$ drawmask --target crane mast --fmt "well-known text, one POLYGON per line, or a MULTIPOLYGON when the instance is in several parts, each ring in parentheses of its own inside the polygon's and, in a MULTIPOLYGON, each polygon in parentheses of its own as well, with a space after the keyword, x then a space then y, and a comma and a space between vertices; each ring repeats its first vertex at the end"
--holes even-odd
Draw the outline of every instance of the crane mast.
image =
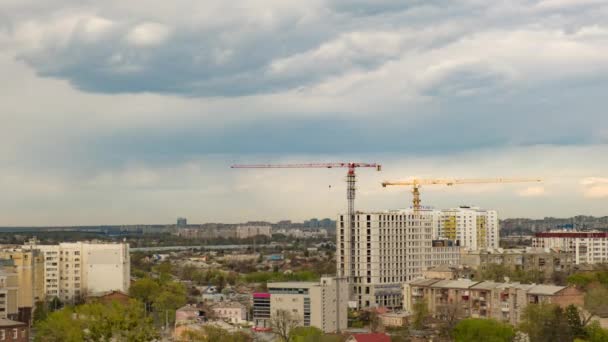
MULTIPOLYGON (((356 168, 373 168, 377 171, 381 171, 381 165, 374 163, 366 163, 350 162, 348 163, 340 162, 338 163, 320 163, 298 164, 261 164, 239 165, 232 165, 231 168, 240 169, 256 169, 285 168, 347 168, 346 183, 347 183, 346 194, 347 202, 348 232, 349 241, 344 241, 349 244, 351 252, 349 253, 350 257, 350 261, 349 265, 352 265, 355 261, 353 250, 355 249, 355 241, 351 238, 354 233, 355 221, 355 212, 356 184, 356 168)), ((341 295, 339 289, 340 281, 349 275, 345 274, 344 270, 338 269, 339 274, 336 280, 337 291, 336 310, 338 333, 339 331, 340 311, 339 307, 340 303, 339 299, 341 295)), ((354 271, 351 270, 351 277, 355 276, 354 271)))

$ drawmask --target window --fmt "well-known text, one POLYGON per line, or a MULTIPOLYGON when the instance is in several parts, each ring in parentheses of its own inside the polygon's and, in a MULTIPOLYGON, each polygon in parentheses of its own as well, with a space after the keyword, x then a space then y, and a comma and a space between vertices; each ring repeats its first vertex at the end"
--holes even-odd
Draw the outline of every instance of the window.
POLYGON ((12 335, 13 339, 17 339, 18 337, 18 330, 19 329, 16 328, 12 329, 12 335))
POLYGON ((6 339, 6 335, 5 330, 0 330, 0 340, 4 340, 6 339))

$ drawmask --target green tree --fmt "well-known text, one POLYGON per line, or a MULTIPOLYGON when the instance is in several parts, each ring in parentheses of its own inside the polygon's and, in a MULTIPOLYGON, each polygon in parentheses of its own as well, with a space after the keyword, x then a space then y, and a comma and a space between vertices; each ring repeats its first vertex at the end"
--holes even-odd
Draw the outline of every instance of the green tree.
POLYGON ((527 305, 524 311, 520 328, 523 332, 527 333, 532 341, 537 342, 571 342, 573 339, 568 321, 563 309, 555 304, 546 304, 531 304, 527 305))
POLYGON ((413 304, 413 327, 418 330, 423 329, 426 321, 429 315, 428 305, 426 300, 420 300, 413 304))
POLYGON ((588 325, 585 329, 585 330, 587 337, 584 341, 593 342, 607 342, 608 340, 608 329, 602 329, 598 321, 594 321, 588 325))
POLYGON ((188 330, 183 333, 181 337, 180 341, 189 342, 248 342, 253 341, 252 337, 242 332, 234 332, 232 333, 219 327, 211 325, 207 325, 203 327, 202 331, 198 331, 188 330))
POLYGON ((163 285, 157 295, 153 300, 152 305, 156 312, 162 317, 167 317, 169 322, 165 322, 171 324, 175 321, 175 316, 174 314, 177 309, 183 306, 187 303, 187 292, 185 287, 183 284, 175 282, 170 282, 163 285))
POLYGON ((51 314, 44 320, 37 323, 35 340, 40 342, 79 341, 95 342, 110 341, 124 342, 128 341, 138 342, 151 341, 157 338, 156 332, 153 328, 151 319, 146 316, 142 303, 133 300, 126 304, 115 302, 109 304, 97 303, 84 304, 73 308, 65 308, 51 314))
POLYGON ((608 289, 602 285, 595 283, 597 284, 590 285, 588 290, 584 298, 584 307, 591 315, 596 316, 605 317, 608 313, 608 289))
POLYGON ((320 340, 323 334, 321 330, 315 327, 296 327, 289 332, 289 342, 316 342, 320 340))
POLYGON ((580 311, 577 307, 573 305, 569 305, 566 309, 565 313, 566 317, 570 330, 571 334, 575 337, 585 337, 584 323, 580 311))
POLYGON ((515 335, 515 330, 510 325, 489 319, 463 319, 453 328, 452 335, 456 342, 482 341, 487 342, 508 342, 512 341, 515 335))

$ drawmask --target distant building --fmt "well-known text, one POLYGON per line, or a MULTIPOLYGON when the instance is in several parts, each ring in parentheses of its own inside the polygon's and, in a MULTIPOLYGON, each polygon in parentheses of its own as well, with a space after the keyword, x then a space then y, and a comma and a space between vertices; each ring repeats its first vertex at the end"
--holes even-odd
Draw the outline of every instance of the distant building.
POLYGON ((186 227, 187 225, 187 219, 185 218, 179 217, 177 220, 177 227, 186 227))
POLYGON ((84 298, 88 296, 115 290, 128 293, 130 282, 130 262, 129 245, 125 243, 74 242, 76 243, 61 243, 57 245, 46 245, 24 246, 24 248, 38 249, 42 252, 45 260, 44 271, 45 295, 49 298, 56 297, 63 301, 72 301, 79 298, 84 298))
POLYGON ((352 334, 347 337, 346 342, 390 342, 391 340, 390 336, 386 334, 382 333, 354 333, 356 334, 352 334))
POLYGON ((244 239, 251 238, 259 236, 262 236, 270 238, 272 237, 271 226, 256 226, 246 225, 244 226, 240 226, 236 227, 236 237, 239 239, 244 239))
POLYGON ((19 312, 17 320, 23 322, 32 323, 32 317, 36 302, 44 300, 44 258, 42 254, 39 250, 33 250, 22 248, 8 247, 0 248, 0 259, 10 260, 10 265, 6 265, 1 268, 7 271, 16 273, 18 278, 19 295, 18 300, 18 310, 19 312))
POLYGON ((338 216, 337 239, 337 269, 340 276, 347 277, 349 282, 350 300, 358 302, 358 307, 373 307, 380 306, 398 308, 402 305, 401 283, 420 277, 424 270, 441 264, 458 265, 460 258, 460 248, 448 240, 433 240, 433 228, 438 216, 428 211, 416 212, 410 209, 378 212, 358 212, 354 219, 354 227, 349 227, 350 223, 346 215, 338 216))
POLYGON ((270 293, 253 293, 253 321, 255 329, 261 331, 269 330, 270 328, 271 306, 270 293))
POLYGON ((536 233, 531 244, 535 247, 546 248, 550 248, 566 252, 570 252, 574 254, 574 264, 591 264, 608 262, 608 232, 592 231, 558 230, 553 231, 541 233, 536 233))
POLYGON ((29 342, 29 330, 27 324, 24 323, 2 318, 0 321, 0 341, 15 342, 29 342))
POLYGON ((467 266, 475 270, 484 270, 488 268, 488 265, 501 265, 512 271, 530 271, 541 272, 546 279, 550 279, 555 272, 569 272, 575 264, 574 253, 554 248, 535 248, 513 249, 505 249, 500 248, 471 251, 464 251, 461 255, 461 261, 462 265, 467 266))
POLYGON ((345 281, 338 278, 326 277, 322 277, 320 282, 284 282, 268 283, 267 287, 270 294, 270 300, 271 318, 282 310, 287 312, 300 322, 298 325, 305 326, 314 326, 326 333, 334 333, 338 331, 342 331, 347 328, 347 306, 348 298, 345 290, 347 285, 345 281))
POLYGON ((475 207, 462 206, 458 208, 439 210, 433 210, 434 215, 438 216, 438 220, 434 234, 434 238, 442 238, 455 241, 463 248, 474 250, 486 248, 499 248, 499 222, 496 210, 487 210, 475 207))
POLYGON ((5 319, 10 319, 14 320, 18 319, 19 310, 18 307, 19 296, 18 292, 19 288, 18 276, 17 273, 12 272, 0 271, 0 318, 5 319))
POLYGON ((379 315, 380 322, 381 322, 383 327, 395 327, 397 328, 406 326, 408 323, 408 319, 411 313, 405 312, 386 312, 388 313, 383 313, 379 315))
POLYGON ((523 312, 528 304, 537 303, 552 303, 565 307, 571 304, 579 307, 583 305, 583 293, 574 287, 512 283, 498 283, 490 281, 475 281, 467 279, 448 280, 419 278, 405 283, 403 288, 404 294, 404 309, 412 312, 414 304, 423 300, 427 303, 429 311, 435 318, 444 319, 446 314, 456 314, 458 318, 490 318, 515 325, 520 323, 523 312))
POLYGON ((243 304, 236 302, 221 302, 212 306, 211 310, 213 311, 215 317, 226 321, 230 323, 237 324, 245 323, 247 320, 247 308, 243 304))

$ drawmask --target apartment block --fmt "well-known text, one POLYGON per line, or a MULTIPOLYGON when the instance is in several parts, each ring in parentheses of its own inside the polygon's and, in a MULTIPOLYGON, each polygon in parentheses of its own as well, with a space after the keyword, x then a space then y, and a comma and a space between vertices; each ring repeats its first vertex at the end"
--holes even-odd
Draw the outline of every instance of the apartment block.
POLYGON ((243 239, 250 238, 258 236, 264 236, 270 238, 272 235, 271 226, 258 226, 247 225, 243 226, 236 226, 236 237, 239 239, 243 239))
POLYGON ((77 243, 61 243, 57 245, 33 245, 28 248, 40 250, 44 258, 44 292, 47 297, 57 297, 63 301, 70 301, 92 295, 116 290, 124 292, 128 292, 130 280, 130 264, 129 245, 124 243, 75 242, 77 243))
POLYGON ((487 269, 488 265, 502 265, 512 271, 533 271, 542 273, 545 279, 550 279, 555 272, 569 272, 575 264, 574 253, 552 248, 533 248, 507 249, 490 249, 470 251, 471 250, 463 251, 461 255, 461 261, 462 265, 467 266, 475 270, 483 270, 487 269))
POLYGON ((253 315, 254 329, 258 331, 264 331, 270 329, 271 306, 270 293, 253 293, 253 315))
POLYGON ((268 283, 267 286, 270 297, 270 309, 271 319, 279 312, 284 311, 289 313, 291 317, 298 320, 300 326, 313 326, 318 328, 327 333, 331 333, 342 331, 347 328, 347 315, 348 301, 346 288, 347 286, 345 280, 337 277, 322 277, 320 282, 284 282, 268 283))
POLYGON ((489 281, 475 281, 467 279, 448 280, 419 278, 405 283, 403 287, 404 295, 404 308, 411 312, 415 303, 423 301, 428 305, 429 312, 436 318, 445 319, 447 315, 455 315, 459 318, 490 318, 516 325, 520 323, 525 307, 530 304, 551 303, 565 307, 571 304, 578 306, 583 306, 583 293, 574 287, 512 283, 500 283, 489 281))
POLYGON ((0 259, 10 262, 3 264, 2 269, 11 272, 17 273, 19 291, 18 302, 18 308, 19 312, 17 320, 23 322, 31 322, 35 303, 44 300, 44 258, 42 254, 39 250, 33 250, 6 246, 0 249, 0 259))
POLYGON ((3 318, 0 318, 0 341, 13 342, 29 342, 29 331, 28 327, 25 323, 3 318))
POLYGON ((18 319, 19 309, 18 310, 19 292, 19 285, 17 273, 4 271, 0 271, 0 319, 10 319, 14 320, 18 319))
POLYGON ((571 252, 574 256, 574 264, 591 264, 608 262, 608 232, 592 231, 560 230, 553 230, 553 231, 541 233, 536 233, 531 244, 535 247, 544 248, 550 248, 566 252, 571 252))
POLYGON ((438 217, 437 221, 438 223, 435 233, 436 237, 455 241, 462 247, 466 249, 474 250, 499 247, 499 222, 496 210, 486 210, 478 207, 460 206, 462 207, 434 211, 434 215, 438 217))
POLYGON ((448 240, 433 240, 433 230, 438 218, 433 212, 423 211, 416 212, 410 209, 368 213, 358 212, 353 218, 353 226, 350 228, 350 221, 347 215, 339 215, 337 222, 337 268, 339 276, 348 278, 350 299, 356 302, 359 307, 370 307, 381 306, 397 308, 402 306, 402 283, 419 277, 424 270, 441 264, 456 265, 460 261, 460 248, 448 240))

